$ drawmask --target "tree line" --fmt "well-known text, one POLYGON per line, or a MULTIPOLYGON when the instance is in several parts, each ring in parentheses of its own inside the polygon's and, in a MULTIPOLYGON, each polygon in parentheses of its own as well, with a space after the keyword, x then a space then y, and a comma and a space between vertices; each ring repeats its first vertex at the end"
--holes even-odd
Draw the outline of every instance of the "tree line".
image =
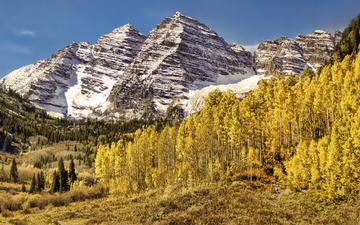
POLYGON ((96 146, 102 144, 107 144, 115 141, 120 138, 120 133, 132 132, 144 125, 150 123, 142 120, 122 121, 101 121, 91 120, 75 121, 64 119, 55 119, 48 116, 44 111, 37 109, 24 99, 11 90, 5 91, 0 88, 0 105, 4 106, 0 110, 0 150, 5 151, 12 152, 14 149, 13 143, 17 143, 20 148, 27 149, 30 145, 29 138, 33 136, 42 136, 46 138, 38 144, 44 145, 56 143, 67 140, 75 141, 96 146))
MULTIPOLYGON (((70 190, 70 189, 77 179, 76 169, 75 168, 75 164, 73 159, 71 156, 68 170, 65 168, 63 158, 60 158, 58 162, 58 169, 53 171, 52 177, 50 185, 49 192, 53 193, 60 192, 66 192, 70 190)), ((35 193, 40 192, 45 190, 46 186, 46 175, 42 170, 33 175, 28 192, 31 193, 35 193)), ((17 167, 16 157, 14 157, 11 162, 9 176, 11 182, 17 183, 19 178, 17 167)), ((26 187, 24 182, 22 185, 22 191, 27 192, 26 187)))
POLYGON ((95 161, 96 175, 102 182, 123 192, 137 192, 153 188, 161 188, 171 185, 195 186, 200 184, 225 181, 236 176, 248 175, 249 179, 264 171, 277 177, 294 189, 310 189, 316 191, 321 198, 330 200, 359 195, 360 153, 360 54, 345 57, 343 61, 326 66, 317 75, 305 70, 299 77, 274 76, 268 81, 261 81, 257 89, 241 100, 232 93, 216 91, 209 94, 200 112, 189 117, 179 124, 169 124, 160 130, 153 126, 148 126, 138 130, 133 135, 133 141, 122 140, 99 148, 95 161))

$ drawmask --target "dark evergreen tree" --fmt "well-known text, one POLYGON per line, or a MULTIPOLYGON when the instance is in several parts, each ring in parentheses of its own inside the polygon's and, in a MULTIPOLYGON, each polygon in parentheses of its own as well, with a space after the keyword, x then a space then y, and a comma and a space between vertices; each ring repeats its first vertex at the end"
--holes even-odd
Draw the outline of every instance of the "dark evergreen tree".
POLYGON ((1 150, 5 151, 9 151, 12 141, 12 136, 8 134, 7 134, 4 141, 3 145, 3 149, 1 150))
POLYGON ((69 169, 69 176, 70 184, 73 184, 77 179, 77 177, 75 169, 75 164, 72 156, 71 154, 71 159, 69 169))
POLYGON ((35 193, 37 190, 36 191, 37 187, 37 180, 35 174, 34 174, 32 179, 29 191, 29 193, 35 193))
POLYGON ((10 171, 10 180, 15 183, 18 181, 18 172, 17 168, 16 161, 15 157, 14 157, 11 164, 10 171))
POLYGON ((334 58, 339 61, 343 60, 346 55, 350 55, 358 52, 360 41, 360 15, 357 16, 357 17, 353 19, 350 23, 345 29, 342 35, 342 39, 341 40, 337 45, 333 54, 333 58, 334 58))
POLYGON ((68 172, 65 170, 64 163, 62 158, 60 158, 58 164, 59 181, 60 183, 60 192, 65 192, 69 190, 68 172))
POLYGON ((56 170, 55 170, 53 174, 53 177, 51 187, 51 192, 56 193, 54 192, 59 192, 60 190, 60 185, 59 176, 56 170))
POLYGON ((44 190, 45 188, 45 175, 43 171, 40 172, 41 177, 40 181, 41 179, 41 189, 44 190))
POLYGON ((45 176, 43 172, 44 171, 42 171, 38 173, 37 176, 37 191, 43 191, 45 188, 45 176))

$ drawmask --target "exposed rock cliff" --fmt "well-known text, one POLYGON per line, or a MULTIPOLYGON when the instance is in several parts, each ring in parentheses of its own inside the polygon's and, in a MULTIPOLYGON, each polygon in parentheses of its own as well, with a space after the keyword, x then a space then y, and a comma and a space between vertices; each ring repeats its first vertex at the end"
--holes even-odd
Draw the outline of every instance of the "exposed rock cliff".
POLYGON ((167 109, 178 104, 183 105, 188 98, 187 95, 189 90, 198 89, 214 84, 224 84, 235 83, 244 79, 254 74, 251 58, 244 49, 236 50, 213 31, 205 25, 189 17, 185 16, 180 13, 176 13, 175 15, 162 21, 150 34, 144 43, 138 55, 130 66, 126 70, 124 74, 124 80, 120 80, 114 87, 110 95, 109 101, 111 102, 110 112, 118 112, 120 116, 127 117, 144 117, 151 116, 153 112, 159 115, 164 115, 167 109))
POLYGON ((105 102, 113 86, 121 77, 126 67, 131 63, 138 52, 145 37, 135 30, 132 26, 127 24, 102 37, 93 45, 84 42, 78 43, 74 43, 54 54, 51 59, 38 61, 37 63, 25 66, 10 73, 1 80, 2 85, 15 91, 28 99, 37 106, 45 110, 55 116, 68 116, 78 118, 83 118, 90 115, 105 102))
POLYGON ((303 69, 309 68, 314 71, 318 69, 329 61, 332 53, 336 44, 341 38, 341 32, 337 32, 333 35, 327 32, 321 30, 317 30, 311 34, 298 36, 293 40, 283 37, 273 41, 265 41, 260 44, 255 52, 255 63, 257 74, 265 74, 269 75, 275 73, 292 74, 290 73, 299 74, 303 69))

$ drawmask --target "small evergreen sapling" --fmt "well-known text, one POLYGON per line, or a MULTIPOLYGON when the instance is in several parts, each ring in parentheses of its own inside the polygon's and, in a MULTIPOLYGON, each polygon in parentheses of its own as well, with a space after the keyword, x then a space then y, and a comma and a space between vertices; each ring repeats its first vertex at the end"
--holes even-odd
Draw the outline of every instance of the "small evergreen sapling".
POLYGON ((16 161, 15 157, 14 157, 11 164, 10 171, 10 180, 15 183, 18 181, 18 173, 16 161))

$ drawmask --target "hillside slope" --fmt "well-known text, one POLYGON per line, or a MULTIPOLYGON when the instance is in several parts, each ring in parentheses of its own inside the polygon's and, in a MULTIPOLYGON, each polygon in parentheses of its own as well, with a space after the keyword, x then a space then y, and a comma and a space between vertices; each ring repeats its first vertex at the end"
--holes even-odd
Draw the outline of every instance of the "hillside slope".
POLYGON ((37 125, 41 123, 40 121, 45 121, 47 118, 46 114, 42 111, 34 107, 30 102, 25 100, 18 95, 14 92, 10 91, 6 91, 0 88, 0 151, 5 151, 12 152, 18 149, 26 147, 26 140, 31 134, 31 130, 36 130, 37 125))
POLYGON ((119 196, 114 196, 107 198, 76 203, 66 206, 55 208, 49 208, 40 212, 36 209, 25 212, 14 214, 12 218, 4 218, 0 220, 3 224, 35 224, 39 225, 52 224, 83 225, 87 224, 128 225, 152 224, 163 225, 167 224, 180 225, 210 224, 214 225, 227 224, 245 224, 249 225, 262 224, 285 224, 289 225, 322 224, 338 224, 357 225, 360 218, 360 214, 358 210, 360 206, 359 202, 345 202, 341 204, 326 205, 320 202, 311 194, 295 193, 285 189, 278 192, 273 192, 273 186, 259 182, 250 183, 241 181, 225 185, 213 185, 186 190, 170 190, 165 193, 157 192, 149 192, 141 195, 128 198, 119 196))

